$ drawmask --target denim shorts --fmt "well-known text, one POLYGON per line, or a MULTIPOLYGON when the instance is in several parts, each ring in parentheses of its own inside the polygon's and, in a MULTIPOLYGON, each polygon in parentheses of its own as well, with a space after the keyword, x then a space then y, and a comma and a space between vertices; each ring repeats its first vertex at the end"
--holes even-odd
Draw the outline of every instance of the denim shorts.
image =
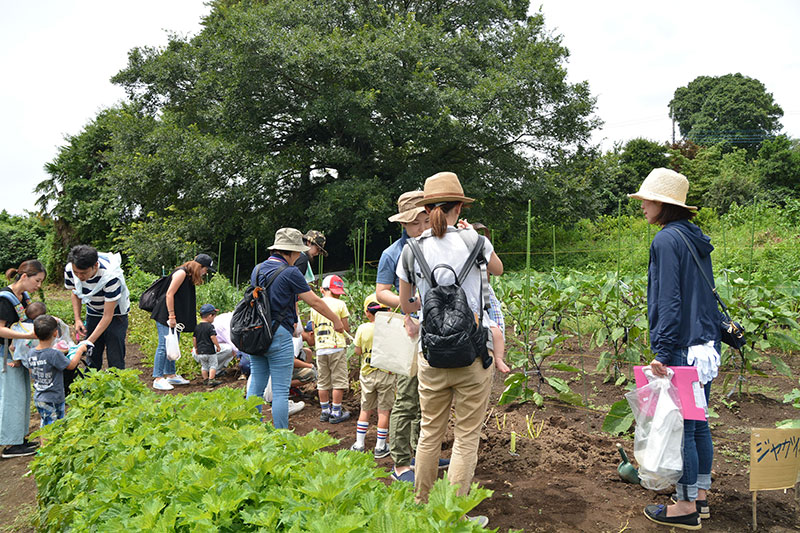
POLYGON ((56 403, 35 401, 35 405, 41 418, 40 428, 51 424, 57 420, 65 417, 65 402, 56 403))

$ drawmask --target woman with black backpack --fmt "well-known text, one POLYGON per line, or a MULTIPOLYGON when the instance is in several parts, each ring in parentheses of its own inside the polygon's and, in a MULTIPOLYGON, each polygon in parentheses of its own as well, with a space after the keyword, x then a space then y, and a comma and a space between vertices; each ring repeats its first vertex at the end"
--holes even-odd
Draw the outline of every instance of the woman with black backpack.
POLYGON ((288 398, 295 358, 294 344, 292 338, 298 318, 296 311, 296 303, 299 298, 332 322, 336 332, 345 332, 342 320, 330 310, 324 301, 312 291, 300 270, 292 266, 302 253, 310 248, 303 243, 303 235, 296 228, 281 228, 276 232, 269 259, 255 266, 250 279, 252 287, 268 287, 267 291, 274 334, 265 355, 251 355, 251 375, 246 397, 263 396, 268 381, 271 376, 273 393, 272 410, 274 428, 288 429, 288 398))
POLYGON ((209 271, 213 271, 213 259, 207 254, 201 253, 196 256, 194 260, 187 261, 172 272, 165 294, 160 297, 151 313, 151 317, 156 323, 158 343, 154 357, 153 372, 153 388, 161 391, 172 390, 174 385, 184 385, 190 382, 176 373, 175 361, 167 359, 165 338, 178 323, 184 325, 182 330, 188 333, 194 331, 197 322, 196 293, 196 285, 203 284, 203 276, 209 271))
MULTIPOLYGON (((429 213, 431 229, 425 231, 416 241, 427 265, 436 267, 432 277, 440 287, 453 284, 457 273, 467 272, 461 285, 472 316, 462 325, 481 346, 468 346, 464 352, 474 351, 474 361, 463 353, 451 355, 455 362, 437 359, 431 347, 435 345, 435 339, 425 336, 431 333, 430 321, 439 309, 429 309, 427 295, 434 292, 418 261, 414 261, 413 271, 407 271, 412 243, 408 242, 403 252, 403 259, 398 265, 397 274, 400 279, 400 301, 406 317, 417 310, 414 285, 418 286, 422 300, 422 341, 427 353, 418 355, 418 372, 421 419, 420 437, 417 448, 415 485, 418 501, 425 501, 437 476, 438 462, 452 404, 455 412, 455 437, 449 470, 450 483, 459 485, 459 494, 464 495, 468 493, 475 470, 481 425, 485 416, 493 375, 491 350, 485 349, 489 336, 482 291, 485 273, 477 264, 481 260, 490 274, 501 275, 504 267, 488 240, 471 229, 456 229, 462 207, 474 200, 465 196, 457 175, 449 172, 442 172, 426 179, 423 198, 417 204, 429 213), (482 245, 482 252, 476 255, 475 250, 482 245), (448 265, 452 271, 437 265, 448 265), (467 366, 443 367, 450 364, 467 366), (465 265, 470 260, 473 265, 465 265)), ((413 334, 413 323, 408 319, 407 324, 413 334)))

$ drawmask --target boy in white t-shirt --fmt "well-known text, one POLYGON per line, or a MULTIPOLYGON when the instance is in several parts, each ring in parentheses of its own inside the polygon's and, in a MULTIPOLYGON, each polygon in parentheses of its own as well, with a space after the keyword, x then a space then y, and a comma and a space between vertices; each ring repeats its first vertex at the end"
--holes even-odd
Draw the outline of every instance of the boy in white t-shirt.
MULTIPOLYGON (((346 339, 344 335, 335 331, 332 322, 316 311, 312 309, 310 317, 314 327, 314 332, 318 373, 317 387, 322 411, 320 417, 320 421, 336 424, 344 421, 350 418, 350 412, 342 409, 342 400, 344 392, 348 387, 348 373, 346 347, 346 339)), ((329 275, 324 278, 322 285, 323 300, 332 312, 342 319, 345 331, 349 331, 348 317, 349 313, 345 303, 338 298, 345 293, 343 280, 339 276, 329 275)))

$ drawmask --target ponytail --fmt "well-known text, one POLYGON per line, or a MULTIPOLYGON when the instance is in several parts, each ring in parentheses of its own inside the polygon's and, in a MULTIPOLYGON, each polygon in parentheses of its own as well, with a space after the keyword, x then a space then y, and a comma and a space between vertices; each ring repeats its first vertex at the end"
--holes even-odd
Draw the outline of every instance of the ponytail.
POLYGON ((448 202, 425 206, 430 216, 430 222, 432 235, 438 238, 443 237, 446 233, 448 225, 447 219, 447 215, 452 209, 461 204, 461 202, 448 202))
POLYGON ((22 274, 26 274, 28 277, 32 277, 42 272, 46 272, 44 267, 40 261, 36 260, 28 260, 20 264, 18 268, 11 268, 6 271, 5 274, 8 279, 16 281, 20 279, 22 274))

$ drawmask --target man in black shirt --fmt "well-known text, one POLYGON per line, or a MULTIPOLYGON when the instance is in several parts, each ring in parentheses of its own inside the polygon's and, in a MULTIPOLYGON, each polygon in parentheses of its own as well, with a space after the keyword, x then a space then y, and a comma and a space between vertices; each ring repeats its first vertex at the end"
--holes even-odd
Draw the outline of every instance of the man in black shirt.
POLYGON ((314 282, 315 276, 311 267, 310 261, 322 253, 324 257, 328 257, 328 252, 324 248, 326 241, 325 235, 321 232, 316 230, 309 230, 303 237, 303 243, 309 247, 308 252, 301 252, 300 256, 294 264, 301 272, 309 283, 314 282))

